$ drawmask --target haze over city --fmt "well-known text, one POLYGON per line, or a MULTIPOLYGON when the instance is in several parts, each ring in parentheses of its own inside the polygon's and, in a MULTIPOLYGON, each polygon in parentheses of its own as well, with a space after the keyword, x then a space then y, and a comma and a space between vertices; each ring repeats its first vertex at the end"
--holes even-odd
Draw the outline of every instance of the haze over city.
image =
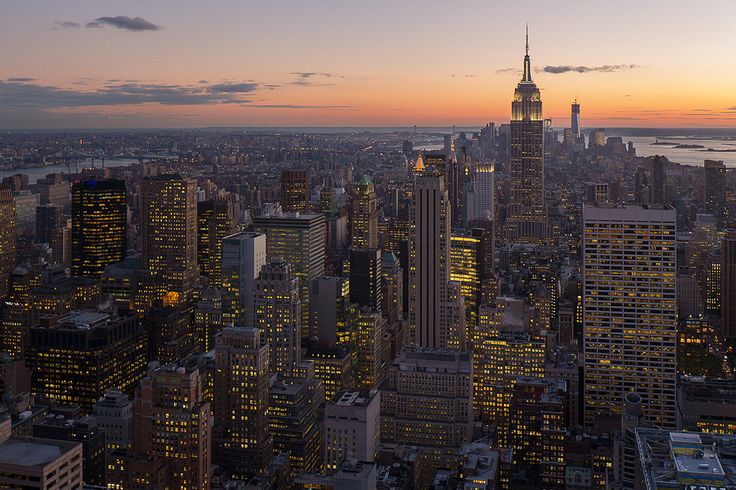
POLYGON ((525 22, 529 24, 534 78, 545 96, 545 116, 560 125, 566 120, 570 101, 577 97, 585 107, 585 123, 591 126, 624 127, 731 127, 736 119, 736 62, 731 23, 736 14, 736 3, 729 0, 703 2, 695 14, 690 2, 511 2, 471 1, 452 3, 437 1, 306 2, 300 1, 105 1, 46 2, 36 0, 4 3, 0 26, 6 40, 0 48, 0 128, 103 128, 126 127, 284 126, 424 126, 471 125, 508 120, 508 93, 520 74, 525 22))

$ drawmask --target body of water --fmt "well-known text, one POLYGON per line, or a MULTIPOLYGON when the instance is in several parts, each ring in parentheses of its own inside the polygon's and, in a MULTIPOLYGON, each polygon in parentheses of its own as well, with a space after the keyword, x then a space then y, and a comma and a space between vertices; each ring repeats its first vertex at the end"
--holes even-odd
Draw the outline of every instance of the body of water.
MULTIPOLYGON (((0 180, 5 177, 17 174, 25 174, 29 176, 29 183, 33 183, 51 173, 77 173, 76 169, 78 168, 80 172, 85 168, 102 168, 102 160, 96 159, 93 164, 92 160, 88 160, 67 166, 66 164, 55 164, 39 167, 35 167, 12 169, 6 169, 0 170, 0 180)), ((106 159, 104 163, 105 168, 125 166, 138 163, 138 159, 106 159)))
POLYGON ((638 156, 646 156, 661 155, 676 163, 700 166, 704 166, 704 160, 722 160, 727 167, 736 167, 736 141, 685 137, 662 137, 658 138, 646 136, 623 136, 624 142, 633 141, 638 156), (678 148, 677 145, 695 145, 702 146, 702 148, 678 148), (656 140, 661 144, 654 144, 656 140), (709 148, 716 151, 708 151, 709 148))

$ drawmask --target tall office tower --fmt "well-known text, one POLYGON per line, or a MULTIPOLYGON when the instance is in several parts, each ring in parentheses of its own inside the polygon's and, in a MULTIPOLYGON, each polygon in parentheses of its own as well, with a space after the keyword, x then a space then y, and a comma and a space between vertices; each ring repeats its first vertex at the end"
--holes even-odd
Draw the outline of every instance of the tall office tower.
POLYGON ((209 278, 209 285, 216 287, 221 287, 222 281, 222 276, 221 272, 223 239, 233 234, 236 230, 236 222, 233 202, 231 193, 226 193, 211 200, 198 202, 197 206, 198 212, 198 231, 197 236, 198 262, 201 275, 209 278))
POLYGON ((575 140, 579 139, 581 135, 580 128, 580 105, 575 98, 571 106, 571 123, 572 135, 575 140))
POLYGON ((386 372, 384 349, 384 333, 387 329, 386 320, 381 313, 368 308, 361 308, 359 312, 356 340, 356 348, 354 353, 356 382, 358 386, 374 389, 379 387, 385 378, 386 372))
POLYGON ((634 177, 634 199, 637 204, 644 205, 648 205, 651 200, 651 190, 648 181, 645 169, 642 167, 637 167, 634 177))
POLYGON ((727 225, 728 217, 727 215, 728 209, 726 201, 726 186, 725 182, 726 172, 726 168, 722 161, 705 160, 704 166, 705 174, 705 209, 706 213, 711 214, 717 218, 719 227, 723 227, 727 225))
POLYGON ((222 279, 223 313, 223 320, 224 324, 232 323, 239 326, 254 326, 254 312, 253 301, 254 283, 266 261, 266 235, 262 233, 248 232, 241 232, 224 238, 222 245, 222 263, 221 267, 222 279))
POLYGON ((310 337, 316 337, 321 346, 332 346, 339 345, 352 350, 355 340, 357 317, 357 306, 350 301, 350 281, 344 278, 329 276, 323 276, 313 280, 312 284, 310 304, 311 312, 311 332, 310 337))
POLYGON ((162 458, 168 471, 168 483, 171 487, 190 490, 200 489, 208 490, 211 484, 212 422, 210 403, 203 398, 203 380, 199 369, 175 364, 171 364, 154 370, 141 380, 134 402, 134 446, 136 455, 157 459, 162 458))
POLYGON ((10 187, 4 185, 0 187, 0 298, 6 297, 8 291, 10 275, 15 266, 16 256, 16 213, 15 204, 12 191, 10 187))
POLYGON ((374 249, 378 247, 377 208, 378 199, 374 189, 373 183, 369 177, 365 175, 355 184, 355 195, 353 203, 353 217, 351 246, 355 249, 374 249))
POLYGON ((198 344, 193 322, 193 310, 188 304, 185 308, 170 306, 158 306, 147 310, 143 319, 143 323, 148 334, 148 355, 150 360, 155 360, 162 364, 172 363, 185 358, 198 350, 198 344))
POLYGON ((350 285, 350 295, 351 301, 362 307, 369 307, 375 311, 380 310, 382 299, 382 254, 380 249, 365 249, 361 250, 351 249, 350 252, 349 275, 350 285))
POLYGON ((194 319, 195 333, 199 350, 205 352, 210 352, 215 346, 215 338, 225 325, 223 321, 222 296, 220 290, 216 288, 208 288, 202 292, 200 300, 197 302, 194 313, 194 319))
POLYGON ((33 371, 32 390, 35 395, 45 395, 60 402, 80 405, 83 413, 90 413, 94 404, 111 388, 116 387, 131 393, 145 373, 147 363, 145 331, 135 316, 119 317, 95 311, 70 312, 59 319, 50 318, 44 324, 31 328, 27 357, 28 366, 33 371))
POLYGON ((254 328, 226 327, 217 339, 215 349, 214 408, 214 451, 216 459, 230 474, 244 476, 264 473, 273 457, 273 441, 268 429, 269 345, 261 342, 260 331, 254 328))
POLYGON ((731 229, 726 231, 722 244, 722 259, 723 263, 721 269, 722 284, 721 311, 721 335, 730 340, 736 339, 736 230, 731 229))
POLYGON ((499 298, 495 305, 483 305, 479 310, 479 323, 472 335, 474 372, 474 407, 484 423, 494 425, 497 431, 496 438, 499 445, 503 446, 508 443, 507 439, 508 431, 503 428, 509 419, 510 396, 517 379, 524 376, 540 377, 544 376, 545 357, 545 338, 541 336, 535 325, 535 312, 519 298, 499 298))
POLYGON ((261 343, 270 345, 269 367, 270 373, 285 376, 291 375, 300 359, 301 318, 300 314, 301 308, 299 296, 299 280, 292 275, 290 266, 282 260, 272 260, 263 266, 259 275, 254 284, 255 326, 261 331, 261 343))
POLYGON ((526 468, 535 467, 538 471, 540 488, 565 488, 565 444, 567 428, 566 415, 566 406, 567 388, 564 380, 520 377, 512 389, 510 401, 510 417, 508 425, 508 437, 509 445, 513 450, 513 459, 515 464, 526 468))
MULTIPOLYGON (((309 325, 309 306, 311 282, 314 278, 325 275, 325 218, 323 214, 311 213, 292 213, 288 214, 254 217, 254 227, 255 231, 266 234, 267 260, 282 257, 289 264, 292 274, 299 279, 301 307, 301 319, 302 325, 309 325)), ((302 333, 305 339, 309 334, 309 329, 305 328, 302 333)))
POLYGON ((9 292, 3 304, 1 337, 2 341, 0 348, 14 357, 23 355, 25 347, 28 343, 30 306, 29 302, 32 277, 27 270, 21 267, 16 267, 10 276, 9 292))
POLYGON ((270 387, 268 409, 269 428, 273 438, 273 445, 276 452, 288 453, 293 475, 298 475, 306 472, 317 471, 321 468, 322 454, 321 456, 320 424, 318 420, 317 409, 313 402, 308 384, 300 382, 288 383, 278 381, 270 387))
POLYGON ((481 303, 481 285, 483 281, 490 278, 492 274, 493 254, 493 238, 491 233, 479 228, 475 228, 471 231, 451 236, 450 269, 450 279, 460 284, 460 288, 466 311, 466 324, 470 330, 477 325, 477 318, 478 308, 481 303))
POLYGON ((125 182, 121 180, 96 180, 92 179, 75 183, 72 187, 72 260, 71 275, 81 277, 99 277, 104 271, 106 266, 122 261, 125 257, 127 246, 126 236, 127 220, 127 207, 125 182))
POLYGON ((650 171, 652 179, 651 196, 651 203, 662 205, 667 203, 665 201, 666 173, 664 165, 666 161, 666 157, 654 156, 651 160, 651 169, 650 171))
POLYGON ((197 256, 197 184, 194 179, 185 179, 178 175, 161 175, 143 179, 141 187, 141 227, 142 247, 141 266, 147 273, 147 283, 143 301, 152 303, 161 299, 170 292, 179 297, 179 302, 191 298, 198 275, 197 256))
POLYGON ((457 154, 455 150, 455 142, 453 141, 450 149, 450 153, 447 157, 445 169, 445 180, 449 198, 453 225, 462 225, 463 221, 462 206, 460 196, 460 184, 461 172, 459 168, 463 164, 458 162, 457 154))
POLYGON ((61 208, 50 204, 38 206, 36 209, 36 242, 50 244, 52 243, 55 230, 61 225, 62 219, 61 208))
POLYGON ((495 194, 494 163, 487 164, 476 164, 475 169, 474 201, 473 220, 479 220, 494 221, 495 211, 494 204, 495 194))
POLYGON ((366 462, 374 462, 380 439, 380 392, 376 390, 360 389, 340 390, 335 397, 328 401, 324 411, 324 461, 326 472, 331 474, 338 470, 344 462, 352 460, 366 462))
POLYGON ((638 206, 602 207, 585 205, 583 210, 584 232, 584 298, 585 424, 590 427, 598 416, 622 413, 626 394, 634 391, 642 396, 645 420, 664 428, 676 426, 676 221, 675 211, 668 208, 645 208, 638 206))
POLYGON ((403 271, 400 263, 394 252, 388 251, 382 256, 382 299, 381 310, 386 317, 390 326, 403 320, 403 303, 402 299, 403 289, 403 271))
POLYGON ((108 453, 117 450, 126 450, 132 447, 133 435, 133 404, 128 395, 116 388, 111 388, 94 405, 92 409, 92 416, 100 428, 104 429, 105 433, 105 442, 108 453))
POLYGON ((509 209, 509 238, 513 241, 542 241, 547 234, 547 213, 545 199, 542 103, 539 90, 531 77, 532 70, 528 50, 528 31, 527 33, 526 54, 524 60, 523 78, 517 86, 512 104, 511 135, 509 170, 511 185, 511 191, 509 209))
MULTIPOLYGON (((381 390, 381 425, 380 434, 381 442, 418 446, 421 450, 421 459, 418 463, 423 471, 428 471, 433 474, 432 468, 444 467, 457 459, 457 451, 471 439, 473 415, 472 405, 473 385, 473 369, 471 356, 469 352, 446 349, 430 349, 417 346, 405 346, 392 365, 388 379, 381 390)), ((421 485, 417 488, 428 488, 428 485, 421 485)))
POLYGON ((409 257, 410 261, 410 324, 414 341, 418 345, 431 348, 448 347, 456 343, 457 339, 451 337, 452 328, 448 312, 448 287, 450 280, 450 206, 443 176, 430 168, 416 177, 415 189, 411 211, 411 232, 409 257))
POLYGON ((281 203, 282 209, 286 212, 304 212, 308 211, 309 205, 309 194, 310 190, 309 179, 309 172, 306 170, 283 170, 281 176, 281 203))

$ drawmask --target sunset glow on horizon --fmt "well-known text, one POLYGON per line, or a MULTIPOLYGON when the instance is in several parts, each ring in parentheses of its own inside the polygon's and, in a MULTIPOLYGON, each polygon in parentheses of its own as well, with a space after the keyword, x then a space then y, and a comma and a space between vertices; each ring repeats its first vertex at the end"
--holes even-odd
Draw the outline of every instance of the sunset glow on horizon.
POLYGON ((7 38, 0 49, 0 128, 275 126, 460 126, 509 121, 512 92, 520 76, 524 47, 524 21, 529 21, 533 78, 542 90, 544 116, 552 118, 555 126, 569 125, 570 104, 575 97, 581 102, 584 127, 736 127, 736 53, 733 48, 731 21, 736 14, 736 3, 729 0, 704 2, 701 14, 694 16, 692 3, 631 2, 527 2, 522 5, 481 1, 451 3, 434 1, 316 2, 282 1, 259 3, 249 1, 51 2, 33 1, 6 3, 0 25, 7 38))

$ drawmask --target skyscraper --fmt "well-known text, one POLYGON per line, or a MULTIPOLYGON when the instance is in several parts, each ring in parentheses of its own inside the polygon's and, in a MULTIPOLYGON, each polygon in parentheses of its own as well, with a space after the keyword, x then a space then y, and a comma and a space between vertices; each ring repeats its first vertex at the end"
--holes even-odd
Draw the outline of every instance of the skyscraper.
POLYGON ((273 441, 268 429, 269 354, 270 346, 261 342, 260 331, 254 328, 226 327, 216 341, 215 354, 215 362, 214 441, 216 458, 230 474, 240 475, 259 474, 265 471, 273 456, 273 441))
POLYGON ((573 138, 577 141, 581 137, 580 129, 580 105, 576 98, 571 105, 571 126, 573 138))
POLYGON ((239 326, 253 326, 254 318, 253 297, 254 283, 267 259, 266 248, 266 237, 265 233, 249 232, 241 232, 224 238, 222 244, 222 262, 221 266, 223 301, 223 320, 225 324, 233 323, 239 326))
POLYGON ((494 204, 495 194, 494 163, 476 164, 475 169, 474 201, 473 220, 481 220, 494 221, 494 204))
POLYGON ((216 287, 221 287, 221 272, 223 239, 235 232, 236 226, 232 197, 230 193, 226 193, 214 199, 198 202, 198 232, 197 236, 198 248, 198 262, 201 275, 209 278, 209 285, 216 287))
POLYGON ((281 175, 281 201, 282 209, 286 212, 304 212, 308 210, 309 200, 309 174, 307 170, 284 170, 281 175))
POLYGON ((142 268, 147 272, 145 296, 144 302, 159 300, 169 293, 183 301, 190 297, 199 272, 197 264, 197 182, 193 179, 185 179, 178 175, 169 174, 144 178, 141 187, 141 206, 142 268))
POLYGON ((167 483, 175 488, 191 490, 209 490, 211 482, 212 422, 210 403, 204 399, 203 378, 198 367, 173 364, 155 369, 142 379, 134 400, 134 443, 135 453, 139 456, 163 460, 168 472, 167 483))
POLYGON ((375 192, 373 183, 369 177, 364 174, 355 186, 355 196, 353 204, 353 214, 352 237, 351 246, 355 249, 374 249, 378 247, 377 209, 377 196, 375 192))
POLYGON ((452 323, 449 289, 450 275, 450 206, 443 176, 430 166, 425 172, 417 173, 412 208, 410 250, 410 324, 414 342, 421 346, 434 348, 459 346, 459 334, 452 323))
POLYGON ((0 297, 5 297, 8 291, 9 277, 15 266, 16 256, 16 211, 13 193, 10 187, 4 185, 0 187, 0 297))
POLYGON ((727 226, 727 220, 726 187, 725 181, 726 173, 726 168, 722 161, 705 160, 704 164, 705 178, 705 212, 711 214, 716 217, 719 227, 727 226))
POLYGON ((721 332, 724 337, 731 340, 736 339, 736 230, 727 230, 722 245, 722 258, 723 264, 721 269, 722 279, 721 332))
POLYGON ((369 307, 374 310, 380 310, 382 299, 382 257, 380 249, 352 249, 350 252, 350 268, 349 272, 350 286, 350 298, 352 302, 357 304, 362 307, 369 307))
POLYGON ((72 258, 71 275, 83 277, 99 277, 108 265, 122 261, 125 257, 127 246, 126 230, 127 226, 127 209, 125 181, 112 179, 102 180, 92 179, 75 183, 72 187, 72 258))
MULTIPOLYGON (((283 214, 262 216, 254 218, 254 230, 267 235, 266 241, 267 259, 283 258, 288 263, 292 274, 299 279, 301 307, 301 319, 302 325, 309 325, 309 307, 311 283, 314 278, 324 275, 325 269, 325 233, 326 227, 324 214, 318 213, 287 213, 283 214)), ((302 334, 306 337, 309 333, 309 329, 305 328, 302 334)))
POLYGON ((322 346, 332 346, 339 345, 349 348, 354 344, 357 318, 357 308, 350 300, 350 281, 345 278, 330 276, 323 276, 313 280, 310 300, 311 316, 311 337, 316 337, 322 346))
POLYGON ((654 156, 651 160, 651 171, 650 169, 652 183, 651 192, 651 204, 666 204, 665 200, 666 174, 665 167, 666 157, 654 156))
POLYGON ((676 424, 676 236, 675 211, 668 208, 634 206, 604 207, 585 205, 583 210, 584 230, 584 303, 585 423, 589 426, 600 416, 623 413, 625 395, 633 391, 642 397, 645 420, 660 427, 674 428, 676 424))
POLYGON ((301 307, 299 297, 299 280, 292 275, 290 266, 282 260, 272 260, 263 266, 254 286, 255 326, 261 331, 261 344, 270 344, 269 368, 270 373, 285 376, 291 375, 300 359, 301 307))
POLYGON ((513 241, 541 241, 546 236, 547 220, 544 185, 543 117, 540 91, 532 80, 527 30, 526 54, 524 60, 523 78, 517 86, 512 103, 510 160, 509 167, 511 190, 509 209, 509 238, 513 241))

